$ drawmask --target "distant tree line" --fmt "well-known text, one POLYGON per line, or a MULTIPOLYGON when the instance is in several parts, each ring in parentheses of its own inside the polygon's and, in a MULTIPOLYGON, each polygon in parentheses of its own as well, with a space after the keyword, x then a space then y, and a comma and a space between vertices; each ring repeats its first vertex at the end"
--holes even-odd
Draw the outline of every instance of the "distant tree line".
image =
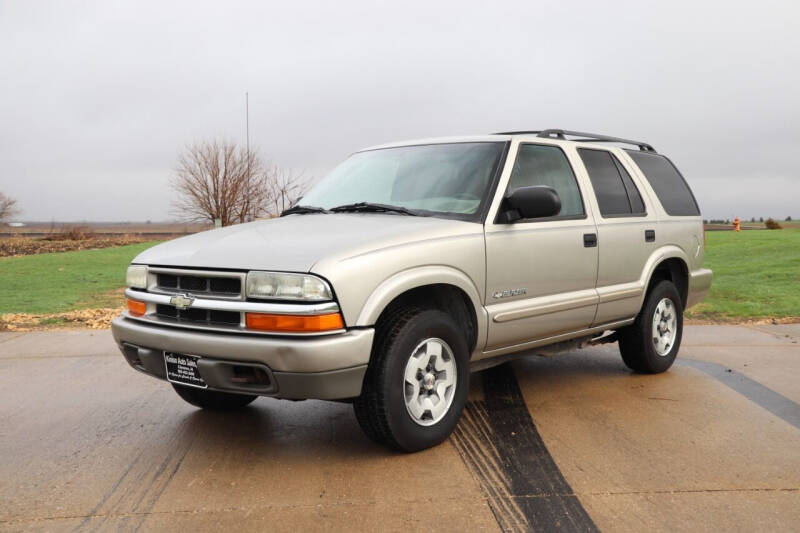
MULTIPOLYGON (((704 219, 703 222, 704 224, 719 225, 729 225, 733 222, 729 219, 704 219)), ((753 223, 759 222, 764 224, 765 220, 763 217, 759 217, 757 222, 756 217, 751 217, 750 222, 753 223)), ((787 222, 791 222, 793 220, 791 216, 787 216, 784 220, 787 222)), ((774 220, 771 216, 766 220, 774 220)))

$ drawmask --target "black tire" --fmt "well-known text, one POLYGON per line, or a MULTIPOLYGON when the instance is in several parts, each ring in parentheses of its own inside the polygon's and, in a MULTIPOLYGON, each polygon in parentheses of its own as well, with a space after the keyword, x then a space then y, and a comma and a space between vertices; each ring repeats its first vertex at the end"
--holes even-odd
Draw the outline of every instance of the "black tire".
POLYGON ((365 377, 361 395, 354 402, 354 410, 361 428, 372 440, 396 450, 407 452, 414 452, 434 446, 447 439, 455 427, 467 398, 469 387, 469 350, 463 333, 452 318, 442 311, 433 309, 403 308, 394 312, 379 324, 369 366, 365 377), (446 342, 453 354, 456 366, 456 381, 451 403, 447 411, 438 422, 425 426, 414 421, 406 406, 404 382, 405 368, 416 347, 425 340, 432 338, 440 339, 446 342))
POLYGON ((663 372, 670 368, 674 361, 679 350, 682 336, 683 320, 683 310, 682 301, 676 286, 670 281, 660 281, 651 289, 639 314, 632 325, 622 329, 619 333, 619 348, 624 363, 631 369, 638 372, 654 374, 663 372), (662 355, 657 352, 653 340, 654 333, 653 322, 658 304, 665 298, 670 300, 671 308, 674 312, 677 326, 674 340, 666 353, 662 355))
POLYGON ((258 396, 250 395, 229 393, 172 384, 173 388, 182 399, 195 406, 205 409, 221 411, 228 411, 243 408, 255 400, 258 396))

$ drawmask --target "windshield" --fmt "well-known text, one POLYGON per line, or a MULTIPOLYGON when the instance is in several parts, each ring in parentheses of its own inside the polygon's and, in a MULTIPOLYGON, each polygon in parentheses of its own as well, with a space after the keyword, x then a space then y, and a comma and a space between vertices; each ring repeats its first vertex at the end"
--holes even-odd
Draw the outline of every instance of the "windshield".
POLYGON ((339 165, 304 196, 298 204, 328 209, 353 203, 366 202, 400 207, 433 215, 449 216, 471 220, 479 218, 482 206, 504 146, 503 142, 478 142, 408 146, 373 150, 356 153, 339 165))

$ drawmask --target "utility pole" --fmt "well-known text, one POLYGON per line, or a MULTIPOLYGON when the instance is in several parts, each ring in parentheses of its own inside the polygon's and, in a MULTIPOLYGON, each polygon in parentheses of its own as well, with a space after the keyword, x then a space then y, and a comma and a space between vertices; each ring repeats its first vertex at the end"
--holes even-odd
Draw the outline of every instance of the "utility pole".
MULTIPOLYGON (((249 92, 246 92, 246 146, 247 168, 247 178, 248 188, 250 187, 251 173, 251 158, 250 154, 249 133, 249 92)), ((246 213, 245 218, 248 222, 252 215, 250 213, 246 213)))
POLYGON ((246 149, 248 161, 248 179, 250 176, 250 155, 249 132, 249 94, 250 93, 246 92, 246 149))

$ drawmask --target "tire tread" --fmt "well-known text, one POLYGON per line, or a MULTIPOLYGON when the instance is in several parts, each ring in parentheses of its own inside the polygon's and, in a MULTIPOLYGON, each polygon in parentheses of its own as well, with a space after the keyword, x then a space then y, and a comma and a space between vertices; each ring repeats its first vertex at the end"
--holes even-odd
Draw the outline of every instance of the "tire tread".
POLYGON ((389 425, 386 408, 388 404, 383 389, 379 384, 384 382, 389 367, 382 362, 386 356, 389 348, 407 323, 421 312, 422 308, 409 306, 399 308, 390 313, 377 327, 378 335, 374 343, 369 365, 365 377, 361 395, 353 403, 354 409, 358 423, 369 438, 379 443, 396 450, 402 450, 389 425))
POLYGON ((636 372, 653 374, 662 372, 668 369, 674 360, 679 349, 682 336, 682 310, 679 306, 680 296, 675 286, 671 281, 663 280, 653 286, 649 292, 642 307, 633 324, 619 330, 619 350, 624 363, 627 367, 636 372), (660 298, 661 294, 670 295, 678 315, 678 332, 674 349, 668 364, 664 365, 656 357, 656 363, 652 362, 654 352, 652 344, 645 334, 649 326, 648 321, 652 320, 650 308, 655 305, 654 301, 660 298))

